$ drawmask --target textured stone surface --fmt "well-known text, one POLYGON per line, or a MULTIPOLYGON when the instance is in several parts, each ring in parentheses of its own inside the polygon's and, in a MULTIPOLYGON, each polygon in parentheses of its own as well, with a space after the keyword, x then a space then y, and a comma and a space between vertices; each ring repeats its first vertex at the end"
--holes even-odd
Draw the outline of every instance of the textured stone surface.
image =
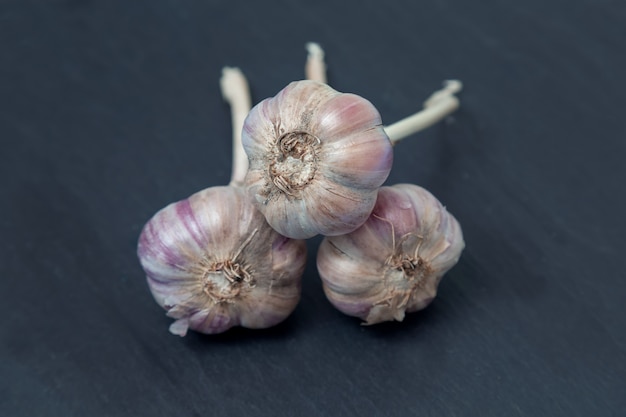
POLYGON ((275 2, 139 0, 81 1, 0 1, 0 292, 0 416, 348 415, 500 416, 622 416, 626 409, 626 263, 625 128, 626 5, 620 1, 462 0, 377 2, 372 0, 275 2), (402 322, 364 328, 326 302, 314 265, 316 241, 312 239, 301 304, 286 322, 268 331, 235 330, 214 338, 191 334, 182 340, 166 331, 170 321, 153 301, 135 253, 140 228, 159 209, 208 186, 227 184, 231 169, 229 109, 220 96, 218 81, 222 65, 239 65, 249 78, 255 102, 273 95, 290 81, 304 77, 305 42, 315 40, 325 46, 330 83, 341 91, 358 93, 376 105, 386 124, 410 114, 448 77, 463 80, 462 107, 450 123, 436 126, 396 146, 394 167, 387 183, 413 182, 428 188, 461 222, 467 246, 458 265, 446 276, 432 305, 402 322))

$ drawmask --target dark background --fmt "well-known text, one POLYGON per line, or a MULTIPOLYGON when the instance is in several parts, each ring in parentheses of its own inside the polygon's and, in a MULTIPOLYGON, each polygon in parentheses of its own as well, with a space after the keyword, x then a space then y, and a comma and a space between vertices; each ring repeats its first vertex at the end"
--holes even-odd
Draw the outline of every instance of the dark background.
POLYGON ((626 224, 625 169, 626 147, 626 3, 620 0, 587 0, 287 1, 273 2, 189 0, 34 1, 0 0, 0 416, 225 416, 229 415, 626 416, 626 224), (389 184, 413 181, 432 191, 462 223, 467 247, 458 265, 443 279, 437 300, 425 311, 408 316, 404 322, 366 327, 334 310, 324 297, 313 262, 319 238, 311 241, 301 304, 287 322, 263 332, 238 329, 213 337, 193 333, 182 339, 168 333, 169 320, 150 296, 134 250, 141 227, 160 208, 208 186, 227 184, 231 168, 229 108, 220 96, 218 80, 223 65, 238 65, 248 77, 255 102, 273 95, 291 80, 303 78, 304 43, 314 39, 326 49, 330 82, 337 90, 358 93, 376 104, 387 125, 420 108, 422 101, 449 77, 463 80, 462 107, 453 118, 399 144, 389 184))

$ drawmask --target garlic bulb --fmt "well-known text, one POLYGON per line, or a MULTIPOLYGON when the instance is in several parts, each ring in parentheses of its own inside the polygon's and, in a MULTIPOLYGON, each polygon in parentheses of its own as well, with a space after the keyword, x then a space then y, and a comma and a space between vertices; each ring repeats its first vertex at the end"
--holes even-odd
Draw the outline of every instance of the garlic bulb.
POLYGON ((168 316, 177 320, 169 327, 172 333, 182 336, 190 329, 209 334, 222 332, 234 326, 253 328, 266 328, 283 321, 294 309, 300 298, 301 278, 306 263, 306 248, 304 240, 292 240, 280 235, 269 226, 260 212, 251 204, 242 187, 224 186, 205 189, 184 200, 172 204, 159 211, 144 227, 139 240, 138 255, 142 266, 146 273, 149 287, 157 303, 166 309, 168 316))
POLYGON ((264 100, 252 109, 245 121, 242 136, 243 145, 249 159, 249 168, 245 181, 252 199, 272 227, 287 237, 302 239, 319 234, 330 236, 349 233, 365 222, 375 204, 377 191, 389 175, 393 157, 391 144, 383 129, 379 113, 369 101, 356 95, 340 93, 320 82, 305 80, 291 83, 272 98, 264 100))
POLYGON ((177 320, 169 327, 172 333, 182 336, 190 329, 209 334, 220 333, 234 326, 253 328, 266 328, 281 322, 294 310, 300 298, 301 278, 306 262, 306 245, 304 241, 286 238, 272 229, 250 201, 243 186, 248 161, 241 146, 241 127, 250 107, 249 89, 243 73, 235 68, 224 68, 221 83, 222 95, 230 102, 233 122, 233 169, 230 185, 205 189, 184 200, 169 205, 155 214, 142 230, 138 245, 138 257, 147 277, 149 287, 157 303, 167 310, 167 315, 177 320))
POLYGON ((377 201, 371 216, 360 228, 347 235, 324 238, 318 252, 317 263, 326 295, 333 305, 345 314, 361 318, 368 324, 394 320, 402 321, 406 312, 413 312, 424 308, 436 297, 437 287, 443 275, 457 262, 464 247, 464 242, 460 225, 432 194, 419 186, 408 184, 380 188, 377 201))

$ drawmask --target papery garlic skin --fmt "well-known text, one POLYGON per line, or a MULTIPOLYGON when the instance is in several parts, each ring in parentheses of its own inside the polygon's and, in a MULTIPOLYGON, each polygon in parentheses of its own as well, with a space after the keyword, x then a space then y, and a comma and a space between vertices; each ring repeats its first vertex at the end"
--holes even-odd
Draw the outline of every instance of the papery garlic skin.
POLYGON ((144 227, 139 239, 138 256, 145 271, 150 289, 157 303, 166 309, 168 316, 177 320, 169 327, 172 333, 182 336, 190 329, 209 334, 221 333, 234 326, 250 328, 268 328, 284 320, 295 308, 300 298, 301 278, 306 262, 306 246, 304 241, 289 239, 277 233, 269 226, 260 212, 253 207, 242 187, 224 186, 205 189, 184 200, 172 204, 159 211, 144 227))
POLYGON ((318 252, 317 263, 326 296, 334 306, 345 314, 363 319, 367 325, 393 320, 402 321, 406 313, 423 309, 435 298, 438 285, 443 275, 456 264, 464 247, 463 235, 458 222, 431 193, 421 187, 410 184, 400 184, 380 188, 377 201, 371 216, 360 228, 347 235, 324 238, 318 252))
POLYGON ((365 222, 375 204, 377 191, 389 175, 393 160, 392 145, 384 131, 379 113, 369 101, 356 95, 340 93, 323 83, 307 80, 292 82, 274 97, 263 101, 252 109, 245 121, 242 136, 243 145, 249 159, 249 167, 245 182, 251 197, 270 225, 280 233, 291 238, 304 239, 320 234, 330 236, 349 233, 365 222))

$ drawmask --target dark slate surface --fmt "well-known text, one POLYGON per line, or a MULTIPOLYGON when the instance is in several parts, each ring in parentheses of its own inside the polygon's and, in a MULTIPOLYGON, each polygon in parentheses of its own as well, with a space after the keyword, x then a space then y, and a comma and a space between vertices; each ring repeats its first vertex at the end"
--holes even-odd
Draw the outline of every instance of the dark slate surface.
MULTIPOLYGON (((626 94, 626 2, 606 0, 486 0, 478 3, 461 0, 377 2, 373 1, 247 2, 236 1, 114 0, 0 0, 0 296, 0 416, 230 416, 235 415, 626 416, 625 220, 626 94), (305 273, 303 301, 286 323, 267 331, 235 330, 214 338, 193 333, 182 339, 168 334, 169 320, 151 298, 134 251, 142 224, 161 207, 203 188, 227 183, 230 172, 230 116, 219 94, 218 80, 222 65, 239 65, 249 77, 255 101, 273 95, 289 81, 301 78, 305 41, 317 40, 326 48, 330 81, 338 90, 356 92, 374 102, 388 124, 410 113, 448 77, 464 80, 463 106, 450 123, 441 124, 399 145, 389 183, 419 182, 439 197, 463 224, 467 247, 459 264, 445 278, 433 306, 400 322, 365 328, 334 310, 324 298, 313 261, 305 273)), ((319 239, 310 241, 311 261, 319 239)))

